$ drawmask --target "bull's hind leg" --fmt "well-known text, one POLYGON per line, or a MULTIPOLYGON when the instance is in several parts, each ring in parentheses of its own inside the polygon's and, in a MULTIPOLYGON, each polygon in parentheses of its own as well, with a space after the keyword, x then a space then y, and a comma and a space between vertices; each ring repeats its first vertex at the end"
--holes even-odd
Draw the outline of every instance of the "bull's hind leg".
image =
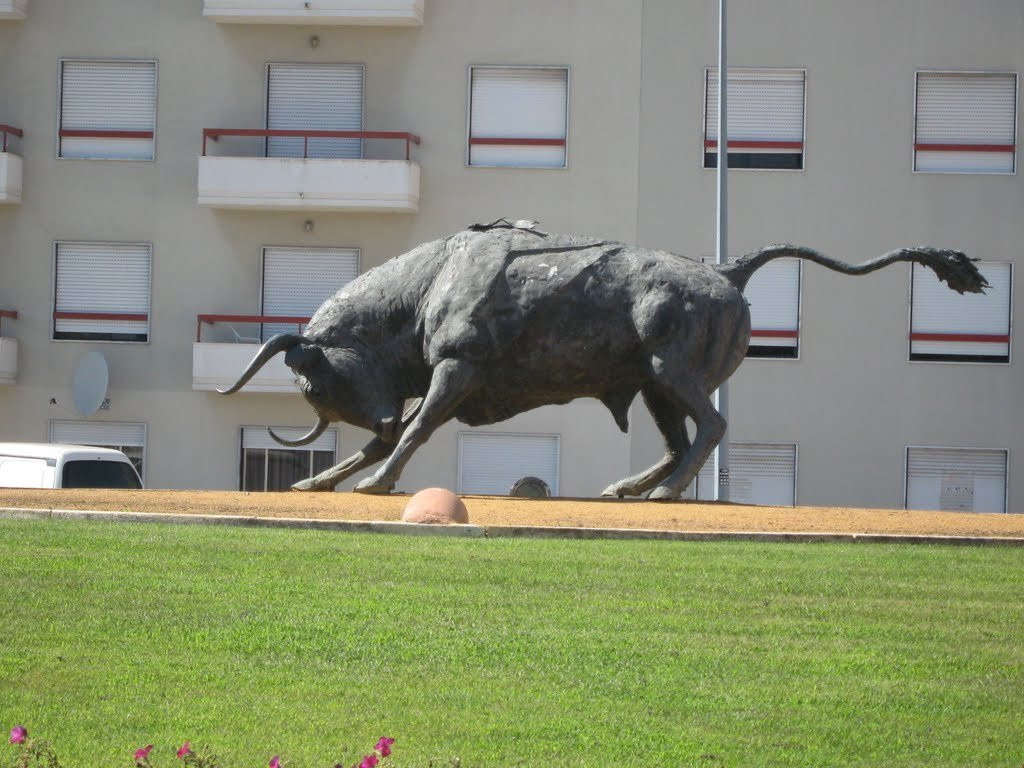
POLYGON ((602 492, 602 496, 639 496, 666 479, 689 451, 690 445, 685 423, 686 413, 678 408, 673 401, 660 395, 651 386, 645 386, 642 391, 645 402, 665 440, 667 451, 665 455, 659 462, 645 470, 611 485, 602 492))

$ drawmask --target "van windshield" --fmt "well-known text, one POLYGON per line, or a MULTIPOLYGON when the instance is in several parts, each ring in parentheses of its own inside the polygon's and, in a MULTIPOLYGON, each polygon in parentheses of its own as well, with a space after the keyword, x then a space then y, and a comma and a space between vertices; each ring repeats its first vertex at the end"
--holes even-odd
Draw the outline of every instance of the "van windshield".
POLYGON ((65 463, 63 468, 62 483, 62 488, 105 488, 139 489, 142 487, 138 477, 130 464, 116 461, 88 460, 73 460, 65 463))

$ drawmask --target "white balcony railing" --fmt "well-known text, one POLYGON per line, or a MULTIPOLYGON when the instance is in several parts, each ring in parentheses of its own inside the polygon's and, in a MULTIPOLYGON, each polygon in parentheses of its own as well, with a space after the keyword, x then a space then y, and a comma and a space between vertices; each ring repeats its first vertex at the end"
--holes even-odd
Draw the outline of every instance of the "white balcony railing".
MULTIPOLYGON (((3 336, 2 327, 0 327, 0 385, 12 385, 16 383, 18 371, 18 342, 15 338, 3 336)), ((0 324, 4 318, 17 319, 17 312, 10 310, 0 310, 0 324)))
POLYGON ((28 0, 0 0, 0 20, 20 20, 27 18, 28 8, 28 0))
MULTIPOLYGON (((226 389, 236 382, 260 348, 260 329, 262 324, 291 325, 298 331, 310 318, 305 317, 252 316, 247 315, 198 315, 196 340, 193 346, 193 390, 207 390, 226 389)), ((258 393, 295 393, 299 391, 294 373, 285 365, 283 354, 271 359, 240 391, 258 393)))
POLYGON ((222 23, 279 24, 417 26, 423 25, 424 0, 204 0, 204 17, 222 23))
POLYGON ((203 153, 199 160, 198 183, 198 204, 217 208, 242 209, 402 213, 417 212, 419 203, 419 166, 409 159, 410 144, 419 144, 419 137, 408 133, 386 132, 239 129, 205 129, 203 153), (217 140, 222 137, 276 137, 303 138, 307 148, 310 139, 402 140, 406 143, 406 159, 325 158, 309 157, 305 150, 302 157, 207 156, 208 140, 217 140))
POLYGON ((21 204, 22 186, 22 157, 9 151, 8 147, 11 137, 22 137, 22 131, 9 125, 0 124, 0 142, 2 142, 2 152, 0 152, 0 204, 21 204))

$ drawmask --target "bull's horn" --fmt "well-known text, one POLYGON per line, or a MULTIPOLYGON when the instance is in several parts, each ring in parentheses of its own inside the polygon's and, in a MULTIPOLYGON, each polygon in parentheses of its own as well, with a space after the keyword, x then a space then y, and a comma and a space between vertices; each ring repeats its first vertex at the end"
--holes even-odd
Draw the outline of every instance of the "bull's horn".
POLYGON ((259 370, 267 361, 280 352, 289 350, 302 343, 311 343, 309 339, 299 334, 287 333, 281 333, 270 338, 262 347, 235 384, 227 390, 216 390, 221 394, 227 395, 235 393, 245 385, 259 370))
POLYGON ((320 436, 329 425, 329 421, 325 418, 321 416, 316 424, 308 434, 294 441, 284 439, 274 433, 272 429, 268 427, 268 431, 271 437, 277 442, 283 445, 291 447, 296 447, 306 445, 312 442, 320 436))

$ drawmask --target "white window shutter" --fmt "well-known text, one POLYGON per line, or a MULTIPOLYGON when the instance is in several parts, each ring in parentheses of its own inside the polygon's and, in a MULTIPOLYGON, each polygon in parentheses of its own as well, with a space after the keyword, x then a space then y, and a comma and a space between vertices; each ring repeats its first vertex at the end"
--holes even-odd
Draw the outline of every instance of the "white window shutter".
POLYGON ((60 156, 66 158, 91 159, 123 159, 154 160, 157 82, 155 62, 137 61, 79 61, 65 60, 61 68, 61 93, 60 156))
MULTIPOLYGON (((276 442, 270 435, 266 427, 242 427, 242 449, 275 450, 294 450, 303 452, 318 451, 327 451, 336 454, 338 430, 334 429, 328 429, 313 442, 295 449, 291 449, 276 442)), ((305 435, 310 429, 298 427, 272 427, 276 435, 288 440, 295 440, 305 435)))
POLYGON ((920 447, 910 447, 907 451, 906 505, 907 509, 928 509, 948 511, 965 511, 1002 513, 1006 511, 1006 494, 1008 453, 1004 450, 986 450, 920 447))
POLYGON ((469 164, 477 166, 542 167, 565 167, 566 161, 568 70, 564 68, 506 67, 472 67, 471 73, 469 164))
MULTIPOLYGON (((320 65, 275 63, 268 66, 268 80, 267 129, 293 129, 361 131, 363 127, 363 93, 364 71, 362 65, 320 65)), ((267 143, 267 156, 302 158, 305 147, 310 158, 360 158, 362 154, 362 139, 315 138, 306 140, 301 137, 270 137, 267 143)))
POLYGON ((958 73, 918 72, 917 76, 915 138, 915 170, 929 172, 976 173, 1013 173, 1015 168, 1017 76, 1013 73, 958 73))
POLYGON ((145 244, 119 244, 62 242, 57 244, 56 261, 55 315, 54 324, 55 338, 88 338, 92 335, 112 335, 112 340, 118 340, 117 336, 130 337, 123 340, 147 340, 149 328, 151 245, 145 244), (62 313, 110 314, 114 317, 84 319, 61 317, 62 313), (125 315, 127 319, 119 319, 116 315, 125 315))
MULTIPOLYGON (((267 247, 264 252, 262 315, 310 318, 324 302, 358 275, 359 250, 345 248, 267 247)), ((296 325, 266 324, 263 333, 264 340, 277 333, 297 331, 296 325)))
POLYGON ((145 448, 145 425, 138 423, 66 421, 50 421, 50 443, 56 443, 97 446, 120 448, 125 447, 134 447, 145 448))
MULTIPOLYGON (((765 505, 790 506, 795 505, 797 450, 796 444, 748 443, 732 443, 729 447, 729 498, 730 502, 765 505)), ((708 501, 713 498, 717 482, 713 469, 713 461, 710 457, 698 474, 696 498, 708 501)))
POLYGON ((795 356, 798 346, 800 310, 801 262, 796 259, 780 259, 768 263, 752 275, 744 293, 750 305, 752 333, 750 345, 761 356, 772 356, 773 351, 780 356, 795 356))
POLYGON ((476 432, 462 432, 459 436, 459 465, 458 492, 469 494, 508 495, 515 481, 528 476, 537 477, 548 485, 553 495, 558 493, 559 436, 555 435, 515 434, 476 432))
POLYGON ((915 264, 912 269, 910 360, 1009 362, 1010 344, 1010 314, 1012 287, 1012 264, 1005 262, 980 262, 978 268, 990 284, 983 294, 953 292, 928 268, 915 264))

